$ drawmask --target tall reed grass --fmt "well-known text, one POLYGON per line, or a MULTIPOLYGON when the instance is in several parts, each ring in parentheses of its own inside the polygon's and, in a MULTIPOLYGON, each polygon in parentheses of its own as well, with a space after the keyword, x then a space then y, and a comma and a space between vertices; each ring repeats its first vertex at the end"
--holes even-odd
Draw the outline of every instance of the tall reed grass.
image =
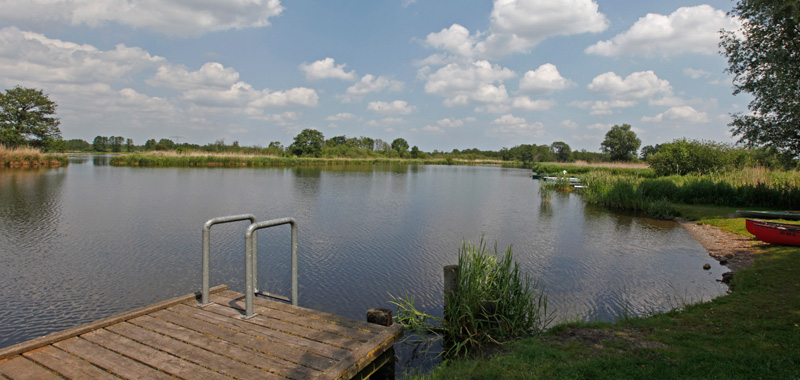
POLYGON ((583 174, 593 172, 604 172, 617 175, 633 175, 643 177, 655 177, 655 172, 643 163, 587 163, 582 161, 574 163, 563 163, 545 162, 533 164, 531 168, 533 172, 542 174, 555 173, 562 173, 566 170, 568 175, 583 174))
POLYGON ((145 166, 168 167, 260 167, 306 165, 342 165, 365 164, 428 164, 451 165, 465 165, 488 164, 484 161, 477 161, 461 160, 449 158, 445 159, 410 159, 388 158, 322 158, 269 156, 261 155, 192 153, 182 154, 171 152, 173 153, 136 153, 116 156, 111 159, 109 164, 117 166, 145 166))
POLYGON ((500 344, 539 333, 553 320, 547 310, 547 296, 534 279, 520 271, 519 265, 514 260, 511 246, 500 256, 495 245, 492 253, 482 239, 478 245, 463 242, 458 254, 459 272, 457 279, 457 289, 447 295, 443 317, 436 317, 416 309, 413 297, 395 298, 393 302, 398 308, 397 321, 413 333, 421 334, 431 340, 443 339, 444 357, 464 356, 490 344, 500 344))
POLYGON ((29 168, 66 166, 69 163, 67 157, 62 155, 46 154, 42 153, 39 149, 27 147, 10 148, 0 144, 0 167, 13 168, 29 168))
POLYGON ((599 171, 588 173, 582 178, 588 188, 583 193, 588 201, 616 208, 639 210, 660 216, 674 212, 668 207, 668 202, 691 204, 738 206, 785 209, 800 209, 800 171, 782 171, 756 167, 729 170, 705 174, 694 174, 653 178, 619 175, 599 171))

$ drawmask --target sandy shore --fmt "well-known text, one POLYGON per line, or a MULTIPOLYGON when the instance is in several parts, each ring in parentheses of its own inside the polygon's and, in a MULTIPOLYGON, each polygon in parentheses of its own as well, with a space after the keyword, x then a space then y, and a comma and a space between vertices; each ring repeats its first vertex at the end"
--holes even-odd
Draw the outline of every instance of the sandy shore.
POLYGON ((710 256, 716 259, 729 268, 731 272, 735 272, 740 269, 751 266, 754 258, 754 250, 750 248, 758 243, 757 240, 726 232, 708 225, 699 225, 695 222, 686 221, 680 218, 675 220, 689 231, 707 250, 710 256))

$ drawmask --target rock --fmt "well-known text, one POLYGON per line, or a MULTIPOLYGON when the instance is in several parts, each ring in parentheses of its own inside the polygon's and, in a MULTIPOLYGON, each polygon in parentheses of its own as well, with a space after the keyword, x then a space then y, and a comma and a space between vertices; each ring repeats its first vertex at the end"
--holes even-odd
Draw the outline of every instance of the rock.
POLYGON ((723 265, 727 264, 728 263, 728 259, 726 258, 720 258, 719 261, 720 264, 723 265))
POLYGON ((707 263, 703 265, 703 269, 706 270, 710 270, 711 266, 711 265, 707 263))
POLYGON ((731 259, 735 257, 735 255, 731 253, 727 253, 729 254, 725 254, 725 257, 729 259, 731 259))
POLYGON ((732 272, 727 272, 722 274, 722 278, 721 282, 728 284, 729 284, 732 279, 734 275, 734 273, 732 272))

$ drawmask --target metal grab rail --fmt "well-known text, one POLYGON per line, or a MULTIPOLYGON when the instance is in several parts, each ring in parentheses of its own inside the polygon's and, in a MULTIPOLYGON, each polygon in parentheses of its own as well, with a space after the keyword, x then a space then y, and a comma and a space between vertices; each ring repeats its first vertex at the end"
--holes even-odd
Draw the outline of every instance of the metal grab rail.
POLYGON ((243 214, 241 215, 227 216, 210 219, 204 224, 202 234, 203 238, 202 257, 202 293, 200 307, 204 307, 214 303, 210 301, 210 230, 212 225, 246 220, 250 220, 252 224, 256 223, 256 219, 254 215, 250 214, 243 214))
POLYGON ((246 274, 246 288, 245 297, 246 307, 244 319, 249 319, 256 315, 253 310, 254 297, 257 290, 255 289, 256 275, 254 271, 257 260, 257 255, 256 230, 287 224, 291 224, 291 230, 292 292, 291 303, 296 306, 298 303, 298 270, 297 249, 298 245, 297 238, 297 222, 292 218, 282 218, 251 224, 248 228, 245 235, 246 259, 245 258, 246 266, 245 270, 246 274))

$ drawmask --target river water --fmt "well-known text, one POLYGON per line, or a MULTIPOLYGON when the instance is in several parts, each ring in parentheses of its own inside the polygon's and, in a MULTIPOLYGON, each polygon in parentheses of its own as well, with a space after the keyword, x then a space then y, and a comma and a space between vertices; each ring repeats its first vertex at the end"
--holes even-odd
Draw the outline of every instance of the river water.
MULTIPOLYGON (((389 306, 390 295, 415 294, 418 308, 439 316, 442 308, 442 266, 455 263, 463 239, 477 243, 482 238, 502 251, 512 244, 517 262, 546 288, 550 309, 558 319, 612 320, 620 315, 640 315, 665 310, 689 301, 706 300, 725 293, 727 288, 717 281, 726 270, 708 257, 701 245, 676 223, 623 215, 584 203, 577 194, 554 194, 549 205, 542 205, 538 193, 539 180, 530 180, 528 170, 491 167, 371 165, 254 169, 110 167, 106 156, 72 157, 68 168, 36 170, 0 170, 0 324, 0 348, 176 296, 199 291, 201 284, 201 231, 206 220, 221 216, 251 213, 260 221, 291 216, 299 223, 300 305, 360 320, 368 308, 389 306), (712 270, 701 269, 708 261, 712 270)), ((244 222, 215 226, 212 230, 211 285, 226 284, 236 291, 244 290, 244 222)), ((273 293, 290 295, 290 231, 288 225, 259 232, 259 287, 273 293)), ((408 350, 401 349, 401 364, 408 361, 408 350)))

